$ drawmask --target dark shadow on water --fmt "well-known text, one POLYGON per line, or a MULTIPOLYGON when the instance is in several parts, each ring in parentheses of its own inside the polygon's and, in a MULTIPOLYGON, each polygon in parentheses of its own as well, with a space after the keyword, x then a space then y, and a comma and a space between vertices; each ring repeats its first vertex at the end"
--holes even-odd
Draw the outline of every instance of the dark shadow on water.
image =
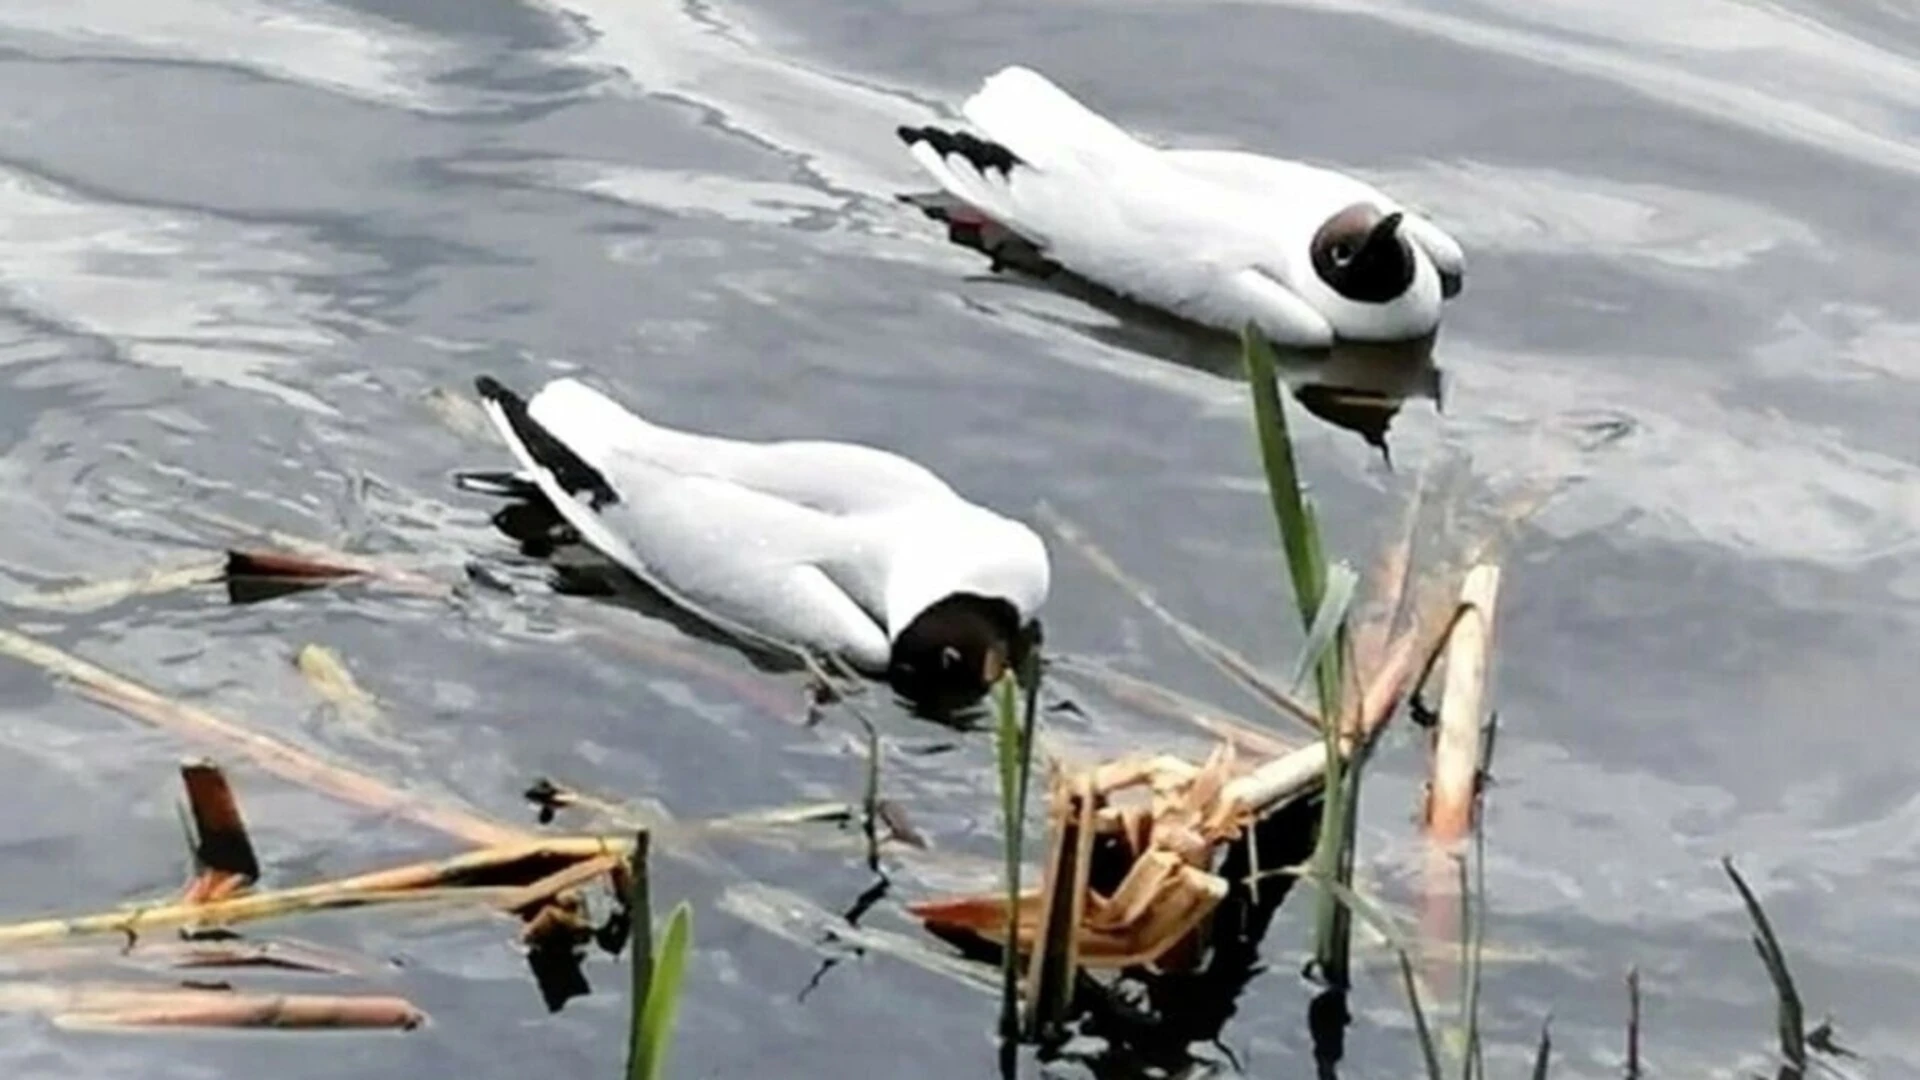
POLYGON ((583 955, 580 949, 558 942, 544 942, 530 947, 526 954, 527 963, 543 1002, 549 1013, 558 1013, 572 999, 591 995, 591 987, 586 979, 582 965, 583 955))
MULTIPOLYGON (((1238 336, 1201 326, 1161 310, 1131 300, 1044 259, 1016 240, 1002 240, 999 247, 981 247, 987 241, 970 235, 952 235, 956 243, 985 253, 993 262, 988 274, 971 277, 970 281, 1057 294, 1082 302, 1114 318, 1114 326, 1090 326, 1046 315, 1036 316, 1067 327, 1115 348, 1237 381, 1245 379, 1238 336)), ((1277 350, 1282 378, 1301 405, 1321 420, 1356 434, 1392 463, 1386 434, 1407 398, 1425 398, 1442 405, 1442 375, 1433 358, 1435 339, 1431 337, 1395 344, 1339 343, 1331 351, 1277 350)), ((902 200, 919 207, 938 196, 904 195, 902 200)), ((937 205, 929 216, 941 221, 937 205)))
MULTIPOLYGON (((666 622, 687 636, 738 653, 758 672, 779 675, 811 674, 806 664, 793 652, 736 635, 685 608, 645 580, 607 560, 583 544, 549 505, 518 499, 504 505, 491 519, 497 531, 518 544, 518 557, 547 567, 549 586, 559 595, 583 598, 632 612, 644 618, 666 622)), ((954 702, 916 701, 900 695, 887 681, 860 676, 855 693, 884 692, 893 706, 907 714, 961 732, 977 730, 992 713, 986 698, 954 702)), ((511 591, 512 586, 479 561, 468 565, 469 577, 497 590, 511 591)), ((831 696, 817 700, 821 706, 832 702, 831 696)), ((840 674, 852 674, 844 665, 837 666, 840 674)))
MULTIPOLYGON (((1130 968, 1111 981, 1080 974, 1062 1039, 1038 1048, 1041 1061, 1072 1061, 1103 1080, 1183 1074, 1183 1070, 1204 1069, 1215 1061, 1195 1054, 1196 1048, 1208 1047, 1238 1070, 1239 1064, 1224 1042, 1225 1025, 1236 1015, 1242 993, 1268 968, 1261 958, 1261 946, 1279 908, 1292 890, 1294 879, 1274 873, 1249 884, 1253 866, 1268 871, 1305 862, 1312 852, 1320 818, 1320 801, 1302 799, 1260 821, 1248 837, 1229 845, 1215 871, 1229 883, 1229 893, 1216 911, 1204 959, 1193 971, 1158 974, 1130 968), (1098 1049, 1086 1052, 1074 1035, 1096 1040, 1098 1049)), ((1126 869, 1116 839, 1097 839, 1089 881, 1092 888, 1106 894, 1118 885, 1126 869)), ((964 957, 998 967, 1001 950, 972 937, 940 935, 964 957)))
POLYGON ((1217 871, 1230 883, 1229 894, 1215 914, 1208 956, 1196 971, 1151 977, 1129 972, 1123 986, 1083 996, 1088 1010, 1082 1030, 1107 1044, 1099 1054, 1082 1060, 1100 1077, 1131 1077, 1159 1072, 1170 1075, 1203 1062, 1193 1054, 1194 1047, 1210 1046, 1240 1068, 1222 1039, 1226 1025, 1236 1014, 1242 993, 1265 969, 1260 950, 1276 912, 1292 890, 1293 879, 1276 874, 1248 884, 1254 865, 1267 870, 1302 863, 1311 855, 1320 815, 1318 801, 1301 800, 1261 821, 1252 832, 1252 848, 1246 840, 1230 845, 1217 871))

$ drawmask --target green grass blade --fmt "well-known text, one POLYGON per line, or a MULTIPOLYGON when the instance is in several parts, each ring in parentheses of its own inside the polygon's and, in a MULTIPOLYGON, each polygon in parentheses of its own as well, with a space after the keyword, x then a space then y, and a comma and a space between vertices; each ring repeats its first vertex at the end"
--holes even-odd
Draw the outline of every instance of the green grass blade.
MULTIPOLYGON (((1328 881, 1341 882, 1341 849, 1346 841, 1345 806, 1346 772, 1333 725, 1329 724, 1323 727, 1322 737, 1326 760, 1318 835, 1311 861, 1313 872, 1328 881)), ((1322 890, 1316 904, 1314 953, 1321 977, 1331 985, 1345 988, 1347 973, 1339 962, 1338 940, 1343 928, 1342 906, 1334 895, 1322 890)))
MULTIPOLYGON (((1335 625, 1334 645, 1323 654, 1316 668, 1318 699, 1322 717, 1338 717, 1342 696, 1343 661, 1349 652, 1348 625, 1343 619, 1335 625)), ((1328 564, 1323 547, 1323 536, 1313 503, 1302 500, 1305 523, 1305 536, 1311 593, 1316 599, 1315 613, 1325 610, 1330 578, 1334 572, 1328 564)), ((1312 624, 1303 620, 1303 624, 1310 632, 1312 624)))
POLYGON ((639 1021, 639 1052, 630 1063, 628 1080, 661 1080, 679 1008, 692 932, 692 911, 684 899, 671 911, 661 943, 639 1021))
POLYGON ((1314 526, 1302 494, 1285 413, 1278 386, 1277 363, 1271 348, 1258 330, 1250 324, 1243 331, 1243 360, 1251 386, 1258 440, 1276 520, 1303 628, 1310 625, 1321 604, 1314 554, 1317 543, 1314 526))
MULTIPOLYGON (((1032 650, 1017 676, 1010 672, 995 686, 996 746, 1001 787, 1003 819, 1003 849, 1008 908, 1007 945, 1002 957, 1002 985, 1001 1032, 1004 1050, 1010 1050, 1020 1028, 1018 951, 1016 937, 1024 841, 1024 817, 1031 775, 1031 754, 1038 711, 1038 697, 1041 666, 1037 647, 1032 650), (1024 687, 1024 717, 1019 692, 1024 687)), ((1011 1060, 1003 1061, 1003 1067, 1011 1067, 1011 1060)))
POLYGON ((1737 888, 1756 931, 1752 940, 1774 986, 1777 1002, 1777 1022, 1781 1053, 1790 1066, 1803 1073, 1808 1067, 1803 1006, 1787 966, 1784 953, 1759 901, 1735 867, 1731 857, 1724 857, 1723 867, 1737 888))
POLYGON ((1023 814, 1019 804, 1019 762, 1023 754, 1013 678, 1004 676, 994 692, 997 719, 996 740, 1002 804, 1004 877, 1008 907, 1007 943, 1002 958, 1002 989, 1001 1032, 1003 1038, 1011 1039, 1017 1031, 1018 1011, 1017 926, 1023 814))
MULTIPOLYGON (((1347 625, 1347 619, 1357 591, 1360 576, 1345 562, 1328 566, 1328 577, 1319 607, 1308 629, 1306 642, 1290 677, 1291 688, 1297 693, 1308 673, 1322 668, 1325 660, 1331 655, 1347 625)), ((1325 717, 1326 702, 1322 700, 1321 705, 1325 717)))
POLYGON ((636 834, 634 846, 628 857, 628 893, 626 898, 627 914, 631 924, 630 955, 631 968, 628 1063, 627 1076, 632 1080, 645 1077, 644 1065, 645 1053, 642 1036, 644 1013, 655 971, 655 956, 649 874, 650 833, 642 829, 636 834))
MULTIPOLYGON (((1343 887, 1351 888, 1360 794, 1368 749, 1362 746, 1346 761, 1328 769, 1328 789, 1323 806, 1323 814, 1314 857, 1316 870, 1343 887)), ((1350 986, 1351 910, 1323 892, 1316 922, 1316 960, 1323 978, 1330 984, 1343 988, 1350 986)), ((1340 758, 1329 744, 1328 760, 1331 764, 1340 758)))
MULTIPOLYGON (((1278 365, 1270 345, 1256 327, 1249 323, 1242 331, 1243 362, 1250 385, 1256 431, 1271 502, 1301 623, 1309 638, 1302 662, 1315 672, 1327 759, 1320 833, 1313 861, 1317 871, 1330 880, 1342 883, 1350 880, 1354 820, 1358 803, 1359 756, 1344 769, 1335 736, 1344 713, 1342 669, 1349 651, 1347 615, 1357 578, 1349 568, 1328 566, 1318 518, 1302 489, 1278 381, 1278 365), (1330 603, 1337 589, 1347 594, 1330 603)), ((1347 987, 1350 921, 1347 909, 1323 892, 1317 907, 1315 955, 1322 977, 1332 986, 1347 987)))
POLYGON ((1477 823, 1474 827, 1474 872, 1471 892, 1466 888, 1467 876, 1465 864, 1461 868, 1462 896, 1467 899, 1463 907, 1463 923, 1467 924, 1467 931, 1462 938, 1465 955, 1464 1022, 1466 1030, 1467 1059, 1464 1071, 1469 1080, 1484 1080, 1484 1066, 1479 1017, 1486 921, 1486 901, 1484 833, 1477 823))
POLYGON ((1024 809, 1028 801, 1034 738, 1039 707, 1039 695, 1042 666, 1037 638, 1018 674, 1019 682, 1026 689, 1022 724, 1018 776, 1018 809, 1024 821, 1024 809))
POLYGON ((1381 934, 1396 955, 1429 1080, 1443 1080, 1444 1074, 1441 1066, 1439 1052, 1418 991, 1418 985, 1406 941, 1387 917, 1372 904, 1342 882, 1323 877, 1315 870, 1302 876, 1317 885, 1344 908, 1360 917, 1381 934))

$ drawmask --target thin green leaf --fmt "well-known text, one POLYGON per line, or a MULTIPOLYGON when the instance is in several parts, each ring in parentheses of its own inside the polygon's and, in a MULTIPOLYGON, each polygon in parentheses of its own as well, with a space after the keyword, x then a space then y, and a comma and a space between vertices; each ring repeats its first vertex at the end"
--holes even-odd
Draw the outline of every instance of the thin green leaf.
MULTIPOLYGON (((1024 833, 1025 811, 1029 795, 1034 741, 1038 710, 1041 665, 1037 640, 1018 676, 1026 691, 1020 735, 1020 750, 1017 773, 1016 820, 1014 851, 1015 878, 1009 898, 1012 912, 1008 928, 1008 940, 1010 947, 1016 940, 1018 902, 1020 893, 1018 868, 1024 857, 1024 833)), ((1015 995, 1013 1002, 1017 1010, 1017 966, 1008 970, 1015 973, 1014 981, 1009 984, 1015 995)), ((1017 1012, 1011 1019, 1018 1020, 1017 1012)))
MULTIPOLYGON (((1351 848, 1354 834, 1352 812, 1356 804, 1361 754, 1349 761, 1340 752, 1336 723, 1327 723, 1322 728, 1325 767, 1320 821, 1312 863, 1316 872, 1328 880, 1347 886, 1351 880, 1351 848)), ((1318 897, 1315 916, 1315 959, 1322 978, 1330 985, 1345 989, 1349 985, 1350 915, 1335 897, 1324 891, 1318 897)), ((1326 714, 1338 718, 1338 712, 1326 714)))
POLYGON ((1039 649, 1037 639, 1019 673, 1004 674, 995 689, 996 739, 1003 812, 1003 842, 1008 910, 1006 947, 1003 951, 1001 1027, 1003 1047, 1009 1050, 1019 1031, 1020 1017, 1017 925, 1024 841, 1024 818, 1031 773, 1031 754, 1037 717, 1040 674, 1039 649), (1025 684, 1024 718, 1018 705, 1021 686, 1025 684))
MULTIPOLYGON (((1341 849, 1346 841, 1345 807, 1346 773, 1333 725, 1323 728, 1323 743, 1326 761, 1318 835, 1311 861, 1314 873, 1328 881, 1341 882, 1341 849)), ((1318 897, 1315 915, 1315 959, 1321 975, 1330 985, 1346 988, 1347 972, 1340 958, 1346 953, 1339 940, 1345 935, 1345 921, 1338 898, 1324 891, 1318 897)))
POLYGON ((1258 329, 1249 323, 1243 332, 1243 359, 1251 387, 1257 434, 1274 512, 1303 627, 1309 626, 1321 602, 1314 563, 1315 530, 1300 487, 1284 409, 1278 387, 1277 362, 1268 343, 1258 329))
POLYGON ((1403 949, 1396 949, 1396 955, 1416 1025, 1416 1033, 1421 1046, 1429 1077, 1433 1080, 1441 1080, 1442 1074, 1437 1048, 1423 1009, 1419 1002, 1416 979, 1410 955, 1403 949))
MULTIPOLYGON (((1338 718, 1341 701, 1343 661, 1351 649, 1347 623, 1343 620, 1335 625, 1336 635, 1334 645, 1322 657, 1316 667, 1318 702, 1323 717, 1338 718)), ((1305 524, 1305 539, 1308 551, 1307 566, 1310 573, 1311 595, 1316 598, 1314 610, 1316 614, 1326 607, 1327 590, 1332 573, 1323 548, 1323 536, 1316 510, 1310 501, 1302 501, 1305 524)), ((1311 630, 1311 622, 1303 619, 1303 627, 1311 630)))
POLYGON ((660 1080, 664 1075, 665 1064, 680 1003, 692 931, 692 913, 689 904, 683 900, 675 906, 669 917, 649 986, 639 1024, 640 1053, 630 1064, 628 1080, 660 1080))
POLYGON ((1753 942, 1774 986, 1777 1000, 1777 1024, 1782 1056, 1794 1069, 1804 1072, 1808 1065, 1803 1008, 1777 938, 1757 898, 1735 867, 1731 857, 1724 857, 1723 866, 1739 892, 1756 931, 1753 942))
MULTIPOLYGON (((1363 743, 1336 769, 1328 769, 1328 788, 1315 858, 1316 867, 1343 887, 1351 888, 1359 804, 1364 768, 1371 749, 1363 743)), ((1324 978, 1330 983, 1344 988, 1350 985, 1351 911, 1323 893, 1319 917, 1316 957, 1324 978)), ((1328 754, 1329 763, 1339 758, 1330 743, 1328 754)))
MULTIPOLYGON (((1328 567, 1328 578, 1320 605, 1308 629, 1307 639, 1289 680, 1296 694, 1307 675, 1321 666, 1336 644, 1336 640, 1345 628, 1359 581, 1359 575, 1347 564, 1343 562, 1328 567)), ((1326 703, 1322 701, 1323 717, 1326 703)))
POLYGON ((1302 876, 1317 885, 1347 910, 1359 916, 1381 934, 1396 955, 1427 1071, 1430 1080, 1443 1080, 1444 1074, 1441 1066, 1439 1053, 1418 992, 1418 984, 1405 940, 1384 913, 1345 884, 1322 876, 1316 871, 1310 871, 1302 876))
POLYGON ((1021 851, 1022 809, 1019 805, 1019 763, 1022 756, 1019 722, 1015 704, 1015 680, 1010 676, 1004 676, 994 692, 997 718, 996 741, 1002 801, 1004 875, 1008 907, 1006 943, 1002 958, 1002 991, 1001 1030, 1003 1038, 1011 1038, 1017 1030, 1018 1016, 1017 925, 1021 851))
POLYGON ((1463 947, 1466 952, 1466 983, 1464 1001, 1464 1020, 1467 1032, 1468 1057, 1465 1072, 1470 1080, 1477 1077, 1483 1080, 1485 1075, 1479 1018, 1484 946, 1486 931, 1486 901, 1484 832, 1476 822, 1474 829, 1474 878, 1471 893, 1465 888, 1467 875, 1464 862, 1461 869, 1462 893, 1468 900, 1463 908, 1463 920, 1470 928, 1463 938, 1463 947))
POLYGON ((631 927, 630 962, 631 967, 628 1063, 627 1077, 631 1080, 647 1077, 644 1069, 645 1053, 642 1036, 645 1010, 654 976, 655 958, 649 875, 650 832, 640 829, 628 858, 628 890, 625 902, 631 927))

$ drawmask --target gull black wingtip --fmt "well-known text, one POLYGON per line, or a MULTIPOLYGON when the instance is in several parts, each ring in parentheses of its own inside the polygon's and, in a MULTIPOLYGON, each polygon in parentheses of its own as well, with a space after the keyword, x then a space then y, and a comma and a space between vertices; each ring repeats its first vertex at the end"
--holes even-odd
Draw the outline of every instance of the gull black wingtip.
POLYGON ((514 498, 535 498, 541 496, 537 484, 515 473, 499 470, 459 470, 453 473, 453 483, 456 489, 472 493, 497 497, 514 498))
POLYGON ((517 400, 518 395, 493 376, 483 374, 475 378, 474 385, 477 392, 482 398, 493 401, 517 400))
POLYGON ((550 472, 563 489, 571 494, 587 494, 595 510, 620 501, 619 496, 602 473, 573 450, 564 439, 533 418, 527 401, 492 376, 482 375, 475 379, 475 388, 483 398, 496 406, 508 429, 533 461, 550 472))
POLYGON ((958 156, 981 172, 996 171, 1004 176, 1027 162, 1001 143, 981 138, 965 131, 955 131, 929 125, 917 127, 902 125, 895 130, 897 134, 909 147, 925 142, 942 158, 958 156))

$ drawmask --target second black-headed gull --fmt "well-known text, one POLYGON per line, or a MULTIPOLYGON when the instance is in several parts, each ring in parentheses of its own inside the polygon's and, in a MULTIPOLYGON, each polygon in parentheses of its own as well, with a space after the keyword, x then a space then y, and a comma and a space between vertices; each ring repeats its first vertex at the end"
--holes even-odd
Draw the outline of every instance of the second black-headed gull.
POLYGON ((1028 526, 968 501, 928 469, 887 451, 851 443, 807 440, 750 442, 679 431, 649 422, 577 379, 553 379, 528 400, 485 375, 476 381, 484 410, 519 465, 516 471, 463 471, 455 479, 463 489, 519 499, 494 520, 504 531, 528 542, 563 522, 584 543, 692 614, 737 637, 764 646, 838 656, 865 675, 884 676, 903 697, 937 707, 977 699, 1007 668, 1021 663, 1038 627, 1034 617, 1049 590, 1050 564, 1043 542, 1028 526))
POLYGON ((1236 332, 1251 322, 1276 343, 1304 349, 1330 348, 1338 340, 1396 343, 1435 335, 1444 303, 1462 289, 1465 259, 1459 242, 1432 222, 1370 184, 1326 168, 1239 151, 1160 149, 1144 144, 1028 67, 1010 66, 987 78, 960 110, 979 134, 933 126, 901 127, 897 131, 916 161, 939 183, 944 197, 913 200, 930 215, 949 224, 951 237, 1021 269, 1060 267, 1124 296, 1205 325, 1236 332))

